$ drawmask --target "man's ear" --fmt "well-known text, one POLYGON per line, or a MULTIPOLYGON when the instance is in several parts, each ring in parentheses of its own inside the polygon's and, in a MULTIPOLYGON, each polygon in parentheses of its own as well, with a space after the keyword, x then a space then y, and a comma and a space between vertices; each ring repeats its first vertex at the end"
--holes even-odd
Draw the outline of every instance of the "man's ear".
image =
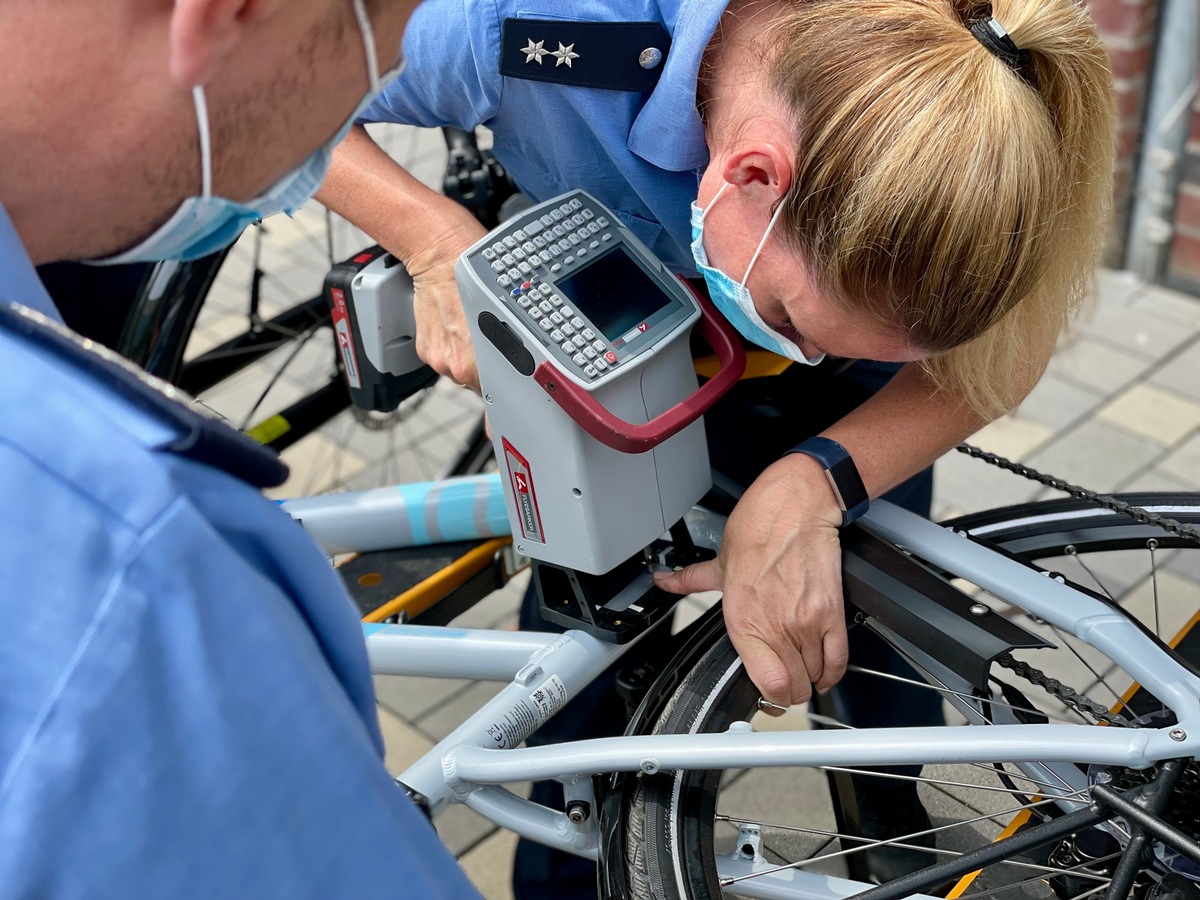
POLYGON ((786 195, 793 179, 793 163, 790 149, 770 140, 751 140, 741 145, 724 159, 722 166, 722 179, 771 203, 786 195))
POLYGON ((225 59, 241 41, 247 28, 276 12, 286 4, 286 0, 176 0, 170 27, 170 72, 173 79, 182 86, 188 88, 206 83, 220 67, 225 59))

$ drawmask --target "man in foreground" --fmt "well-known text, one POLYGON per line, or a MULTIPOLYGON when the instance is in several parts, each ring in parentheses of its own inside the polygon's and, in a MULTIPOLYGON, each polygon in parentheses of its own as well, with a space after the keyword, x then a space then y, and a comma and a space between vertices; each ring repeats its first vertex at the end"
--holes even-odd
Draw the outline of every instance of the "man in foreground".
POLYGON ((417 0, 66 0, 51 4, 19 0, 0 7, 0 301, 0 706, 0 894, 11 897, 468 897, 476 895, 421 816, 387 774, 361 631, 341 585, 308 538, 258 491, 287 474, 277 460, 222 424, 208 420, 138 372, 96 354, 64 330, 32 266, 64 259, 146 260, 203 255, 233 240, 248 221, 298 206, 321 182, 331 146, 399 62, 400 36, 417 0))

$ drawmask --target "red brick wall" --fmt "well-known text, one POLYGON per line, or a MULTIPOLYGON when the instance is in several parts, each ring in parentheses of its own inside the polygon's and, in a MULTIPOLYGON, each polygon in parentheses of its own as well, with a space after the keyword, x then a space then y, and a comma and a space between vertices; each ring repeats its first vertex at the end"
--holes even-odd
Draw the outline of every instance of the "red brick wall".
POLYGON ((1125 238, 1130 211, 1133 185, 1142 135, 1148 77, 1153 57, 1159 0, 1086 0, 1086 4, 1110 53, 1119 114, 1116 166, 1114 174, 1114 214, 1110 230, 1106 260, 1109 265, 1120 265, 1123 259, 1125 238))
POLYGON ((1168 279, 1170 284, 1200 293, 1200 98, 1192 105, 1191 126, 1185 158, 1182 165, 1181 184, 1176 206, 1175 231, 1171 247, 1168 265, 1168 279))

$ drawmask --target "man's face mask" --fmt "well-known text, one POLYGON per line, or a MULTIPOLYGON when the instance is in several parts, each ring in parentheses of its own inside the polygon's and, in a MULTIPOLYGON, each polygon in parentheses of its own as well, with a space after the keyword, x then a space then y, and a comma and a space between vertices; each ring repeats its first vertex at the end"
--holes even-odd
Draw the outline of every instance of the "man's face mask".
POLYGON ((703 274, 712 300, 720 312, 744 338, 758 346, 801 364, 815 365, 824 359, 824 353, 812 358, 807 357, 798 346, 767 325, 758 313, 746 283, 757 260, 783 209, 782 203, 776 210, 739 284, 724 272, 709 265, 707 253, 703 244, 703 227, 706 216, 731 183, 725 182, 704 211, 694 201, 691 206, 692 252, 699 271, 703 274))
POLYGON ((199 130, 201 154, 202 194, 185 200, 173 216, 151 236, 130 250, 91 263, 97 265, 110 265, 168 259, 193 260, 213 253, 233 243, 248 225, 280 212, 291 214, 314 195, 328 171, 334 147, 344 138, 359 116, 380 92, 383 83, 400 73, 400 66, 381 80, 372 28, 361 0, 352 0, 366 55, 370 89, 334 138, 319 148, 305 161, 253 200, 241 204, 212 194, 212 147, 206 96, 202 85, 192 89, 199 130))

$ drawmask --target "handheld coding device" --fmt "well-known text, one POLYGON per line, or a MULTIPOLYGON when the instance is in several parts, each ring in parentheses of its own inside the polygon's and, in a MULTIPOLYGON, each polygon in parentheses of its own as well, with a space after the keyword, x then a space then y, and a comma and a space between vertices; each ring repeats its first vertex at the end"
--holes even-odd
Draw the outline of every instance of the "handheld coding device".
POLYGON ((514 538, 522 552, 537 560, 596 575, 609 572, 664 534, 710 488, 710 472, 701 415, 741 374, 745 358, 735 334, 709 304, 678 279, 602 204, 585 192, 575 191, 534 207, 496 229, 461 256, 455 271, 471 331, 514 538), (696 322, 723 364, 720 372, 698 390, 688 339, 696 322))

